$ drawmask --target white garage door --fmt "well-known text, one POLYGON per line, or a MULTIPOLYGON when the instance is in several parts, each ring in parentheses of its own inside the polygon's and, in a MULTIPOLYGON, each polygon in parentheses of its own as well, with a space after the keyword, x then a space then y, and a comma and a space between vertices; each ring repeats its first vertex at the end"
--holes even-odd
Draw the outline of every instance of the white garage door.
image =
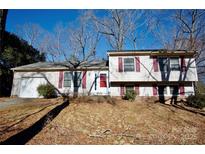
POLYGON ((29 98, 38 98, 39 96, 37 89, 37 87, 41 84, 45 84, 47 83, 45 79, 41 77, 25 77, 27 78, 23 78, 21 79, 20 96, 18 97, 29 98))

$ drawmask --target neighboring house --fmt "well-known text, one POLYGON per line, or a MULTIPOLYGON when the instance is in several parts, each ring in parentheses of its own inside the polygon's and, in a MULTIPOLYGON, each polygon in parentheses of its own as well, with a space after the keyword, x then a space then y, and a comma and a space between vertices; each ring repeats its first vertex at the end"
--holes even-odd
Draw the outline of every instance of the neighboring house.
POLYGON ((75 90, 81 95, 100 95, 123 96, 127 91, 132 89, 136 91, 137 95, 142 96, 160 96, 158 95, 169 96, 178 95, 187 96, 194 93, 194 88, 193 83, 198 80, 196 66, 194 58, 194 52, 178 51, 152 50, 142 50, 138 51, 108 51, 108 65, 106 61, 98 62, 94 62, 80 67, 75 70, 69 70, 65 63, 61 63, 55 64, 46 62, 42 63, 37 63, 14 68, 13 67, 14 74, 13 85, 11 95, 15 95, 21 97, 39 97, 36 88, 41 84, 47 83, 47 80, 62 92, 72 94, 75 90))

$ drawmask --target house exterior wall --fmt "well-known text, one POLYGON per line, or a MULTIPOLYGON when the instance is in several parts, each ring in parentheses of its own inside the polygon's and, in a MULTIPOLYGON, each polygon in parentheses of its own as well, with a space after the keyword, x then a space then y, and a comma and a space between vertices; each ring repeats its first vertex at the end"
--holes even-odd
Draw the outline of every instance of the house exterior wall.
MULTIPOLYGON (((14 72, 13 84, 12 89, 11 95, 14 96, 20 96, 22 90, 23 90, 21 85, 22 83, 22 79, 25 78, 31 78, 35 81, 36 78, 44 78, 46 77, 50 83, 56 87, 60 92, 64 93, 68 93, 73 94, 74 88, 73 79, 71 82, 71 87, 64 87, 64 80, 62 83, 62 88, 59 88, 59 75, 60 75, 59 71, 46 71, 42 72, 14 72)), ((86 89, 83 89, 82 86, 82 82, 78 89, 79 94, 82 95, 87 95, 89 91, 91 91, 90 94, 93 95, 107 95, 109 94, 108 83, 108 72, 107 70, 101 71, 97 70, 97 71, 92 70, 94 71, 87 71, 86 76, 86 89), (108 87, 100 87, 100 77, 99 79, 100 74, 106 74, 107 86, 108 87), (96 79, 96 83, 95 81, 95 77, 97 77, 96 79)), ((63 73, 65 72, 64 70, 63 73)))
MULTIPOLYGON (((122 56, 109 56, 109 67, 102 70, 95 69, 91 70, 76 71, 82 73, 80 78, 81 84, 77 89, 79 95, 101 95, 122 96, 122 86, 125 94, 126 91, 126 86, 133 86, 135 91, 136 84, 139 92, 139 96, 158 96, 158 94, 154 94, 153 89, 154 87, 158 87, 157 92, 160 93, 159 86, 166 86, 167 92, 164 96, 170 96, 174 95, 170 93, 170 87, 176 86, 183 88, 183 96, 194 94, 193 82, 198 81, 196 66, 195 62, 193 58, 184 58, 185 65, 189 64, 189 67, 187 67, 186 71, 182 71, 181 65, 179 70, 169 70, 166 74, 162 71, 160 69, 159 62, 154 64, 154 59, 152 56, 148 55, 126 56, 126 54, 122 56), (124 58, 134 58, 134 71, 130 72, 124 72, 124 58), (100 87, 100 74, 106 74, 106 87, 100 87), (86 87, 82 88, 82 75, 86 71, 86 87), (119 71, 119 64, 122 63, 122 67, 119 71), (158 71, 155 70, 157 64, 158 71), (141 62, 136 63, 137 59, 141 62), (169 74, 168 78, 165 77, 169 74), (118 60, 121 58, 121 61, 118 60)), ((63 78, 64 80, 64 73, 70 71, 45 71, 40 72, 18 71, 14 71, 13 85, 11 95, 21 96, 23 89, 22 87, 23 83, 23 79, 30 78, 36 81, 36 84, 40 84, 40 80, 42 83, 42 79, 36 80, 34 79, 38 78, 42 78, 45 76, 51 84, 55 86, 62 93, 68 93, 72 95, 76 89, 74 86, 74 78, 72 78, 71 85, 70 87, 65 87, 63 80, 61 86, 59 86, 60 77, 63 73, 63 78)), ((179 64, 182 65, 181 57, 178 56, 179 60, 179 64)), ((75 72, 69 72, 73 75, 75 72)), ((28 83, 28 87, 30 86, 28 83)))
MULTIPOLYGON (((78 89, 79 94, 84 95, 88 95, 88 94, 90 90, 90 95, 108 95, 109 93, 108 82, 109 84, 108 79, 108 71, 101 71, 95 70, 97 71, 87 71, 86 74, 86 87, 84 90, 82 87, 82 82, 81 85, 78 89), (108 87, 100 87, 100 74, 106 74, 107 86, 108 87), (95 80, 96 77, 96 82, 95 80)), ((71 87, 64 87, 64 84, 63 87, 60 89, 59 90, 64 93, 70 92, 69 93, 73 94, 74 84, 75 83, 71 82, 71 87)))
MULTIPOLYGON (((196 66, 195 62, 193 58, 184 58, 185 66, 190 65, 188 66, 186 71, 176 70, 172 70, 166 73, 166 74, 160 70, 159 62, 157 60, 157 66, 158 70, 157 72, 154 68, 154 59, 152 56, 148 55, 126 56, 127 55, 121 56, 115 56, 111 55, 113 56, 109 56, 109 70, 110 92, 112 96, 120 96, 122 95, 121 90, 124 86, 124 94, 126 91, 126 86, 132 86, 139 85, 139 96, 153 96, 153 85, 157 86, 158 87, 159 85, 163 85, 167 86, 167 93, 163 95, 166 96, 170 96, 174 95, 170 93, 170 86, 174 85, 179 87, 183 85, 184 91, 184 96, 187 96, 191 94, 194 94, 193 82, 198 81, 196 66), (130 72, 125 72, 124 69, 124 58, 134 58, 134 71, 130 72), (136 64, 136 59, 140 60, 138 64, 136 64), (165 76, 169 73, 169 77, 165 76), (121 65, 121 71, 119 66, 119 65, 121 65)), ((181 67, 182 63, 181 57, 175 57, 177 56, 174 57, 179 58, 180 69, 181 67)))
MULTIPOLYGON (((138 56, 140 60, 140 72, 135 72, 137 71, 131 72, 119 72, 118 64, 119 64, 118 60, 119 56, 109 56, 109 66, 110 82, 122 82, 120 81, 127 82, 131 82, 136 81, 140 82, 149 81, 163 81, 161 71, 155 72, 153 68, 153 58, 149 56, 145 55, 147 56, 138 56)), ((170 75, 168 81, 181 81, 179 80, 188 81, 197 81, 198 79, 197 75, 196 66, 195 62, 193 58, 185 58, 185 62, 186 64, 190 61, 192 62, 186 73, 184 73, 186 72, 180 73, 180 71, 170 71, 170 75), (184 75, 186 74, 186 78, 184 75)), ((127 58, 134 58, 137 56, 120 56, 122 59, 127 58)), ((159 69, 159 65, 158 63, 158 67, 159 69)), ((136 66, 135 64, 135 68, 136 70, 136 66)))
MULTIPOLYGON (((153 93, 153 85, 157 84, 153 82, 150 83, 137 83, 139 86, 139 95, 137 96, 154 96, 153 93)), ((110 92, 112 96, 121 96, 121 93, 120 93, 122 86, 122 84, 124 88, 124 92, 126 92, 126 86, 133 86, 133 89, 136 83, 130 83, 128 82, 123 84, 118 83, 112 83, 110 88, 110 92)), ((194 95, 194 89, 192 83, 193 82, 188 82, 190 83, 183 84, 184 89, 184 93, 183 97, 184 96, 194 95)), ((164 94, 164 96, 171 96, 174 94, 170 93, 170 86, 175 85, 179 85, 179 84, 175 82, 176 83, 168 84, 164 84, 162 85, 166 85, 167 90, 167 94, 164 94)), ((158 95, 159 94, 155 95, 158 96, 158 95)), ((179 95, 180 97, 180 94, 179 95)))

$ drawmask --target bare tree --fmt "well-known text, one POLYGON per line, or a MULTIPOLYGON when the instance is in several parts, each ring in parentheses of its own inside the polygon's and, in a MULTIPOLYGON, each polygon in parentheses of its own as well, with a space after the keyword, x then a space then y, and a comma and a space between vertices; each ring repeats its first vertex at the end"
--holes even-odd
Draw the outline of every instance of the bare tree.
POLYGON ((68 43, 67 36, 66 27, 63 26, 62 23, 57 23, 52 33, 50 32, 45 32, 43 36, 42 40, 39 47, 41 51, 45 52, 47 55, 48 62, 49 61, 56 62, 64 60, 68 56, 64 55, 66 52, 69 52, 68 46, 66 46, 68 43))
POLYGON ((200 52, 202 48, 203 49, 201 45, 203 45, 202 42, 203 44, 202 40, 205 32, 204 28, 205 24, 204 18, 205 20, 205 10, 177 10, 174 17, 176 19, 178 31, 178 37, 174 40, 175 42, 180 44, 179 48, 186 50, 200 52))
MULTIPOLYGON (((166 18, 172 22, 166 22, 161 19, 159 19, 156 25, 157 25, 153 32, 156 37, 161 43, 164 48, 168 50, 184 50, 188 52, 194 52, 194 58, 193 60, 189 59, 186 65, 186 67, 185 72, 180 72, 179 82, 180 81, 185 81, 186 79, 187 73, 192 63, 196 61, 197 69, 199 75, 205 73, 203 70, 204 70, 205 66, 205 53, 204 49, 205 41, 204 37, 205 35, 205 11, 203 10, 174 10, 170 16, 166 18), (171 25, 169 29, 166 24, 169 24, 171 25), (161 24, 164 22, 165 24, 161 24)), ((195 94, 197 91, 196 83, 194 83, 195 94)), ((169 78, 166 79, 169 80, 169 78)), ((176 97, 175 100, 177 99, 176 97)))
POLYGON ((75 68, 85 63, 89 63, 89 62, 94 60, 95 58, 97 45, 100 40, 100 33, 96 31, 96 26, 87 12, 83 12, 83 14, 75 21, 69 25, 68 26, 64 26, 60 23, 56 24, 55 28, 53 33, 47 34, 45 38, 46 42, 48 42, 47 53, 52 56, 55 62, 64 60, 65 61, 74 68, 75 68))
POLYGON ((134 49, 135 47, 136 49, 136 42, 138 38, 137 29, 138 29, 146 24, 145 12, 142 10, 107 10, 107 16, 102 19, 103 18, 98 18, 94 16, 93 17, 93 18, 96 23, 99 32, 104 35, 112 49, 119 50, 121 50, 125 48, 126 43, 131 43, 134 49), (139 22, 139 20, 142 20, 142 16, 144 20, 139 22))
MULTIPOLYGON (((194 60, 196 60, 196 63, 199 76, 203 76, 205 73, 205 38, 204 40, 205 34, 205 10, 177 10, 175 16, 174 16, 177 22, 178 26, 177 25, 178 31, 177 35, 174 41, 174 44, 177 48, 189 51, 195 51, 194 60)), ((187 65, 188 68, 191 65, 192 61, 189 61, 187 65)), ((196 87, 195 85, 195 91, 197 91, 196 87)))
POLYGON ((42 41, 43 36, 45 33, 43 29, 40 25, 33 23, 26 23, 22 25, 19 25, 15 28, 17 28, 17 32, 16 32, 18 36, 22 38, 28 42, 28 44, 36 48, 38 48, 40 45, 42 41))
MULTIPOLYGON (((48 52, 47 51, 48 56, 50 55, 53 62, 56 63, 56 61, 61 61, 65 60, 63 61, 65 62, 60 64, 64 66, 71 70, 76 70, 77 68, 90 63, 94 61, 95 60, 96 50, 98 43, 100 39, 100 34, 96 31, 96 27, 91 18, 88 14, 87 12, 83 12, 83 15, 78 18, 75 22, 67 27, 63 27, 61 24, 57 24, 53 34, 50 34, 50 36, 46 38, 49 39, 48 52)), ((76 85, 76 80, 77 80, 81 77, 74 71, 72 71, 74 86, 74 96, 75 98, 78 94, 78 85, 76 85)))
MULTIPOLYGON (((194 57, 194 60, 189 59, 187 65, 186 63, 186 67, 185 71, 182 71, 183 68, 181 68, 179 77, 179 81, 185 81, 187 76, 187 73, 192 63, 196 60, 197 60, 199 54, 195 47, 198 46, 194 40, 193 38, 197 39, 198 41, 197 35, 199 35, 200 34, 195 35, 194 33, 200 33, 202 26, 200 29, 199 27, 200 23, 197 27, 195 26, 197 22, 201 23, 202 19, 195 20, 197 19, 193 17, 194 13, 192 12, 197 10, 175 10, 169 11, 160 10, 156 11, 152 11, 151 15, 153 20, 153 24, 150 24, 150 28, 155 38, 161 45, 165 50, 165 51, 170 50, 184 50, 188 52, 191 51, 196 53, 194 57)), ((163 67, 166 65, 169 66, 170 62, 170 58, 159 58, 160 67, 161 73, 161 79, 168 81, 169 81, 171 70, 168 68, 166 72, 163 71, 163 67)), ((164 91, 164 87, 162 86, 158 88, 159 97, 159 101, 163 103, 165 102, 164 91)), ((173 97, 172 95, 171 102, 173 101, 175 104, 177 100, 177 95, 174 94, 177 90, 176 87, 173 91, 173 97)), ((196 93, 196 89, 195 87, 195 91, 196 93)))

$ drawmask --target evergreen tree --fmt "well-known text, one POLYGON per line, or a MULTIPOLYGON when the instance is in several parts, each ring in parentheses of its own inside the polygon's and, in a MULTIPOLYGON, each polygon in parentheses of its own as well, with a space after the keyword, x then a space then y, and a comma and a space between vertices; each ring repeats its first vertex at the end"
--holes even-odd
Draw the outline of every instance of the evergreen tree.
POLYGON ((4 37, 5 42, 4 43, 4 49, 1 53, 0 62, 1 60, 0 71, 0 96, 9 96, 11 91, 12 85, 13 76, 13 72, 10 70, 11 68, 19 66, 33 63, 41 61, 45 61, 45 56, 44 54, 40 54, 40 52, 28 44, 26 41, 19 38, 15 35, 8 32, 5 32, 4 37))

